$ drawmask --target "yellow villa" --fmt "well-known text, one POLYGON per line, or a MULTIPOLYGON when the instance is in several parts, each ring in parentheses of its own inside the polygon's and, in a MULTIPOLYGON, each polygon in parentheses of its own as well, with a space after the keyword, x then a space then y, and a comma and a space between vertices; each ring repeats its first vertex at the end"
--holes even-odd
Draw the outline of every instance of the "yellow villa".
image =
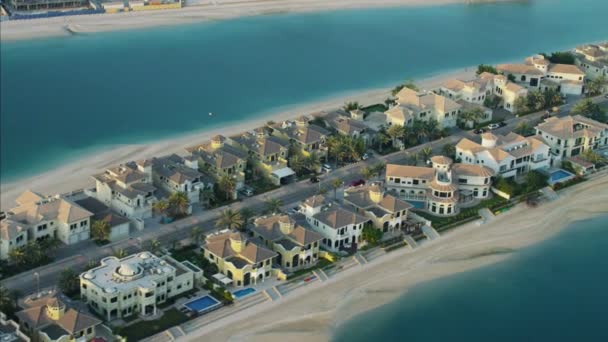
POLYGON ((286 270, 291 271, 309 267, 317 263, 319 256, 320 241, 324 238, 322 235, 306 227, 302 224, 287 215, 273 215, 268 217, 261 217, 255 220, 251 230, 255 237, 259 238, 264 242, 266 246, 277 252, 276 263, 286 270))
POLYGON ((204 256, 218 267, 219 271, 231 280, 234 286, 246 286, 259 283, 271 276, 273 259, 279 254, 265 247, 261 244, 247 238, 246 235, 239 232, 224 230, 208 236, 202 248, 204 252, 204 256))

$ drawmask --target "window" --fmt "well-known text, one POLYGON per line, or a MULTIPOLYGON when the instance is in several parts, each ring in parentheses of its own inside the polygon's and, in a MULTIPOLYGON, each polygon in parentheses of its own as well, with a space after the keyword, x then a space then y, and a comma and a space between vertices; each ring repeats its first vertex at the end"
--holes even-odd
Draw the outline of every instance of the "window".
POLYGON ((110 299, 111 304, 112 303, 116 303, 118 298, 116 297, 114 297, 110 299))
POLYGON ((87 226, 87 221, 85 220, 86 221, 81 221, 80 223, 80 227, 84 227, 87 226))
POLYGON ((74 230, 77 229, 78 225, 75 223, 70 225, 70 230, 74 230))

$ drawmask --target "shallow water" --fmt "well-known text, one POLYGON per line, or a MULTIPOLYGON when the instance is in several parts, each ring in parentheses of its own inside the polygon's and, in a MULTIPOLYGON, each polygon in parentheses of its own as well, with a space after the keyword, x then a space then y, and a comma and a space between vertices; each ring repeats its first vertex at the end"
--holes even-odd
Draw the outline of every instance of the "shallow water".
POLYGON ((49 170, 70 159, 118 144, 147 142, 190 132, 222 126, 267 113, 276 108, 313 101, 340 93, 392 85, 406 78, 420 78, 481 63, 492 63, 522 58, 532 53, 568 48, 583 42, 602 40, 608 38, 608 27, 605 23, 608 0, 534 0, 527 4, 511 3, 469 6, 455 5, 437 7, 373 9, 254 17, 171 27, 15 42, 3 42, 0 51, 1 181, 5 182, 49 170))

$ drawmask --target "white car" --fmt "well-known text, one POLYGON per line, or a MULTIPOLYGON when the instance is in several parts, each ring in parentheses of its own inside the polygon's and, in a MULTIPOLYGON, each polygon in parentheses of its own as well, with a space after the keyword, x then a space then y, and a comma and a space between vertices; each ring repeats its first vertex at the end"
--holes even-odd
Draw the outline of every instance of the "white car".
POLYGON ((331 166, 327 164, 323 164, 322 167, 322 171, 328 173, 332 171, 332 167, 331 166))
POLYGON ((494 124, 490 124, 487 126, 489 130, 494 130, 499 128, 500 126, 499 124, 493 123, 494 124))

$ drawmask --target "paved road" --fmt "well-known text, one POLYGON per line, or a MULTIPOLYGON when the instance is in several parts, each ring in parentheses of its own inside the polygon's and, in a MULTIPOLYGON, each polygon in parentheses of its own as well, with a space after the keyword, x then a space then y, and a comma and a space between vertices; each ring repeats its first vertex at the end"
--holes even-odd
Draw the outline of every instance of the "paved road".
MULTIPOLYGON (((56 259, 54 263, 31 270, 2 281, 0 284, 8 288, 18 290, 24 293, 30 293, 36 291, 35 272, 39 274, 40 288, 52 287, 56 284, 61 271, 66 268, 70 268, 78 272, 83 271, 90 261, 97 262, 104 257, 111 255, 117 250, 123 249, 129 254, 141 250, 141 246, 147 241, 157 239, 167 246, 176 241, 188 238, 192 227, 199 226, 206 233, 216 230, 214 224, 224 207, 208 210, 196 210, 191 217, 166 225, 150 224, 142 231, 133 232, 130 239, 99 247, 91 241, 82 242, 76 245, 64 246, 57 251, 56 259)), ((328 197, 332 195, 330 181, 335 178, 340 178, 347 184, 362 177, 360 173, 362 167, 372 165, 379 161, 394 163, 403 162, 409 154, 419 151, 425 147, 430 146, 435 154, 441 153, 441 148, 446 144, 456 144, 462 137, 476 138, 472 132, 457 130, 451 136, 388 155, 384 156, 375 156, 371 159, 346 166, 321 177, 321 184, 312 184, 307 180, 277 189, 267 193, 258 195, 230 205, 234 209, 249 208, 257 212, 264 210, 264 202, 268 199, 279 199, 286 205, 301 201, 317 192, 320 185, 329 189, 328 197)), ((507 125, 495 131, 501 134, 509 133, 520 121, 535 123, 545 113, 543 111, 520 118, 513 118, 506 121, 507 125)), ((567 115, 573 104, 563 106, 559 116, 567 115)), ((606 101, 603 97, 594 98, 595 103, 606 101)))

